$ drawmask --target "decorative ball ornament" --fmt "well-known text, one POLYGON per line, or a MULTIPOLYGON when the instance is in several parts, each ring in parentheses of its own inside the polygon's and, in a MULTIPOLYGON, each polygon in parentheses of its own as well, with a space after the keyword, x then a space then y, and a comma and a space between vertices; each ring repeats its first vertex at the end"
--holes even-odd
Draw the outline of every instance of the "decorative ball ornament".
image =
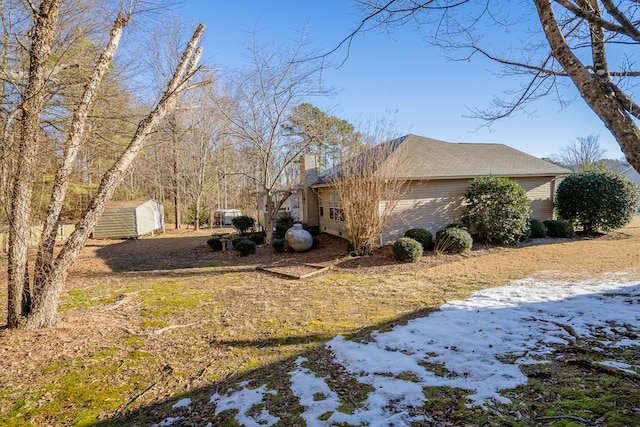
POLYGON ((302 228, 302 224, 296 223, 292 227, 288 229, 285 235, 285 239, 288 244, 292 248, 297 252, 302 252, 310 249, 313 243, 313 239, 310 233, 302 228))

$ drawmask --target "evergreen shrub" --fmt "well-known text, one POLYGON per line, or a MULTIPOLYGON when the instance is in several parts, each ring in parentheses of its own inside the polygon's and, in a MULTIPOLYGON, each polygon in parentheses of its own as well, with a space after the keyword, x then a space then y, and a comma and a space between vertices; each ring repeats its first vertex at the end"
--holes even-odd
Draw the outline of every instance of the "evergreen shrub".
POLYGON ((451 228, 446 228, 439 230, 436 234, 435 250, 444 252, 457 253, 461 253, 469 251, 473 245, 473 240, 469 232, 461 228, 453 227, 451 228))
POLYGON ((547 227, 547 236, 552 237, 567 238, 571 238, 575 236, 575 231, 573 226, 570 222, 562 220, 546 220, 542 222, 547 227))
POLYGON ((547 228, 541 220, 534 218, 530 218, 530 238, 545 238, 547 235, 547 228))
POLYGON ((301 222, 289 212, 284 212, 280 214, 279 213, 275 221, 274 228, 275 228, 274 235, 276 238, 280 239, 284 238, 287 230, 292 227, 296 223, 301 222))
POLYGON ((479 241, 488 243, 503 244, 514 244, 526 237, 529 230, 529 220, 531 213, 531 203, 528 198, 526 191, 515 181, 505 177, 489 176, 475 179, 471 182, 465 195, 466 208, 461 217, 463 224, 476 235, 479 241))
POLYGON ((640 188, 632 181, 620 174, 605 170, 587 170, 582 172, 572 174, 564 178, 558 187, 556 194, 556 207, 559 214, 562 218, 581 228, 585 234, 593 235, 600 231, 605 232, 621 228, 629 223, 637 212, 640 202, 640 188))
POLYGON ((404 234, 404 237, 408 237, 413 239, 417 241, 422 244, 424 250, 433 250, 433 237, 431 233, 427 230, 423 228, 415 228, 407 230, 404 234))
POLYGON ((423 247, 421 243, 411 238, 407 237, 402 237, 396 241, 393 245, 392 250, 395 258, 402 261, 415 262, 419 260, 423 253, 423 247))
POLYGON ((250 255, 255 253, 256 249, 256 244, 248 238, 242 238, 238 239, 234 245, 234 249, 238 250, 242 255, 250 255))
POLYGON ((276 239, 278 238, 274 239, 273 240, 271 245, 274 251, 274 252, 279 253, 285 252, 285 240, 283 239, 276 239))
POLYGON ((245 234, 254 227, 255 221, 251 216, 240 216, 232 218, 232 224, 241 234, 245 234))
POLYGON ((223 250, 223 243, 220 237, 216 236, 214 236, 207 240, 207 245, 214 251, 219 251, 223 250))

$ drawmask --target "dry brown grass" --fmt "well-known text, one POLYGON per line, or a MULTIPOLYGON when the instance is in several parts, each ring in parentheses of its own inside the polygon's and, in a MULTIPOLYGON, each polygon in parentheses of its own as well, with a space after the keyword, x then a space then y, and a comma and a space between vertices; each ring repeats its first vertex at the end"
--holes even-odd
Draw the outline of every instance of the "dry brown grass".
MULTIPOLYGON (((290 357, 310 351, 337 334, 352 334, 401 322, 427 313, 448 300, 463 298, 478 289, 506 284, 515 279, 534 276, 563 278, 569 280, 596 279, 604 273, 624 271, 638 277, 640 265, 640 219, 636 220, 620 232, 594 238, 567 240, 547 239, 517 248, 477 247, 468 255, 427 255, 414 265, 396 262, 386 248, 369 257, 354 258, 344 257, 345 242, 324 235, 321 250, 300 254, 273 254, 269 248, 260 248, 254 256, 240 257, 234 252, 213 253, 205 243, 211 232, 173 231, 156 237, 129 241, 91 241, 71 274, 62 298, 59 325, 43 331, 0 331, 0 425, 86 425, 137 410, 162 416, 162 406, 143 408, 188 393, 228 386, 226 382, 261 368, 281 369, 290 357), (330 273, 302 280, 290 280, 255 270, 256 265, 288 260, 334 266, 330 273)), ((6 319, 6 288, 0 289, 0 323, 6 319)), ((7 264, 2 260, 3 275, 7 264)))

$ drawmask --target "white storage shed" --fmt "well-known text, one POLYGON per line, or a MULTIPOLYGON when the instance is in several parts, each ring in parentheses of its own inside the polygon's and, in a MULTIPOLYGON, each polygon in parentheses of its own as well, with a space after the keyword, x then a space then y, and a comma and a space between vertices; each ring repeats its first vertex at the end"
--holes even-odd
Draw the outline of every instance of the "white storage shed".
POLYGON ((222 209, 214 211, 214 216, 216 224, 223 226, 231 226, 233 218, 238 217, 243 215, 241 211, 236 209, 222 209))
POLYGON ((109 203, 107 207, 96 225, 93 232, 93 238, 100 239, 137 238, 146 235, 164 232, 165 226, 163 205, 154 200, 146 201, 122 201, 109 203))

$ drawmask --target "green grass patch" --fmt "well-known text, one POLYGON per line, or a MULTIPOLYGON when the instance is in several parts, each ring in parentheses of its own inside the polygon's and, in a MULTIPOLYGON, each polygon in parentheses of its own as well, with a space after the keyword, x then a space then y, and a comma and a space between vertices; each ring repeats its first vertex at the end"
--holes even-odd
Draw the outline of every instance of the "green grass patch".
POLYGON ((97 306, 101 306, 113 303, 121 297, 113 294, 113 290, 106 285, 101 285, 83 289, 70 289, 62 298, 59 310, 64 312, 74 308, 83 308, 97 306))
POLYGON ((125 374, 122 370, 122 361, 111 357, 112 349, 102 349, 87 359, 74 359, 51 364, 43 368, 43 373, 47 374, 56 373, 55 382, 42 389, 25 394, 22 398, 14 402, 9 411, 0 416, 0 425, 47 425, 53 422, 58 425, 90 426, 107 414, 116 410, 126 402, 129 396, 144 387, 144 378, 132 371, 125 372, 130 379, 126 382, 113 381, 114 377, 125 374), (19 420, 25 420, 24 424, 19 420))

